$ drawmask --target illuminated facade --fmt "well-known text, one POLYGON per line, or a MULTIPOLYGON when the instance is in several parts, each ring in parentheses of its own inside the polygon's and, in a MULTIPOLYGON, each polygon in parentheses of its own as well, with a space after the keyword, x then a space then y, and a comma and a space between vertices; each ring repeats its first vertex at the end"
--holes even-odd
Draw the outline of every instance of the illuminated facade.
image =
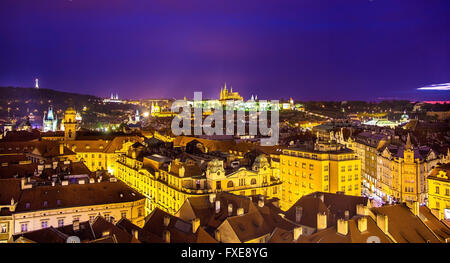
POLYGON ((49 107, 47 114, 44 114, 43 121, 43 131, 45 132, 49 131, 53 131, 53 132, 57 130, 58 120, 56 115, 57 114, 53 112, 53 108, 51 107, 49 107))
POLYGON ((450 220, 450 164, 444 164, 434 169, 427 178, 428 184, 428 206, 433 212, 433 209, 439 219, 450 220))
POLYGON ((74 108, 70 107, 65 111, 64 118, 64 140, 67 141, 75 140, 76 136, 77 125, 76 116, 76 112, 74 108))
POLYGON ((120 156, 117 164, 118 168, 115 172, 116 177, 145 196, 149 201, 146 206, 146 213, 153 211, 156 207, 174 215, 187 198, 193 196, 201 196, 224 191, 241 195, 264 195, 270 197, 278 197, 281 189, 281 181, 273 177, 272 169, 266 158, 262 156, 257 157, 251 168, 242 167, 225 171, 223 162, 216 159, 209 161, 205 171, 192 159, 187 159, 183 161, 179 159, 171 160, 159 155, 146 156, 139 158, 139 154, 133 151, 129 154, 120 156))
POLYGON ((282 190, 280 207, 285 210, 292 206, 297 200, 303 196, 317 191, 333 193, 340 192, 344 192, 346 195, 361 196, 361 162, 352 150, 348 149, 331 148, 327 145, 316 144, 315 149, 301 148, 289 148, 284 150, 280 157, 280 175, 283 183, 282 190))

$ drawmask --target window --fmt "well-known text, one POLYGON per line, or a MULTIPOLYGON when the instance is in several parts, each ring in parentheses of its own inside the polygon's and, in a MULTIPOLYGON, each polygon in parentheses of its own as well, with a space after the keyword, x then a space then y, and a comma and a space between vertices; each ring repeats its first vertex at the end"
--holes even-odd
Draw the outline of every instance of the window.
POLYGON ((274 195, 277 194, 277 187, 274 187, 273 189, 273 193, 274 195))
POLYGON ((345 186, 342 186, 341 189, 342 192, 345 192, 345 186))
POLYGON ((355 164, 354 170, 357 171, 359 169, 357 164, 356 166, 355 164))
POLYGON ((7 233, 7 224, 6 223, 2 223, 1 225, 0 223, 0 233, 7 233))
POLYGON ((324 175, 324 181, 328 181, 329 177, 328 175, 324 175))
POLYGON ((357 173, 356 175, 355 173, 354 180, 358 180, 359 179, 359 175, 357 173))
POLYGON ((46 221, 42 221, 41 224, 41 228, 47 228, 48 226, 48 222, 46 221))
POLYGON ((306 169, 304 168, 306 168, 306 163, 302 163, 302 168, 306 169))
POLYGON ((22 225, 21 223, 21 232, 27 232, 27 223, 23 223, 22 225))
POLYGON ((257 182, 255 178, 251 179, 251 185, 255 185, 257 182))
POLYGON ((348 187, 348 191, 352 191, 352 186, 350 184, 348 187))
POLYGON ((358 190, 359 187, 357 183, 356 185, 355 183, 354 190, 358 190))
POLYGON ((234 186, 233 181, 229 180, 231 181, 228 181, 227 186, 228 188, 232 188, 234 186))
POLYGON ((351 181, 352 179, 352 175, 349 174, 348 177, 348 181, 351 181))
POLYGON ((58 219, 58 227, 63 227, 64 225, 64 219, 58 219))
POLYGON ((313 170, 314 169, 314 165, 312 164, 310 164, 309 167, 310 170, 313 170))
POLYGON ((329 170, 329 166, 327 165, 325 166, 324 167, 324 171, 328 171, 329 170))
POLYGON ((352 171, 352 166, 348 166, 348 171, 352 171))
POLYGON ((436 194, 439 194, 440 192, 439 186, 436 186, 435 191, 436 194))
POLYGON ((341 168, 341 172, 345 172, 345 166, 342 166, 341 168))
POLYGON ((94 222, 95 218, 95 216, 91 215, 93 216, 89 216, 89 222, 92 224, 94 222))
POLYGON ((445 196, 446 194, 446 196, 450 196, 450 189, 448 188, 446 188, 445 196))
POLYGON ((345 176, 341 176, 341 182, 345 182, 345 176))

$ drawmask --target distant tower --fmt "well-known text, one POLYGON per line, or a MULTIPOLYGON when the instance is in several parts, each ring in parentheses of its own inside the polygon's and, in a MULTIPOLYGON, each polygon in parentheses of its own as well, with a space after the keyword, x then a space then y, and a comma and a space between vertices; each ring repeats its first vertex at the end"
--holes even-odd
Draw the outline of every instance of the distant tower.
POLYGON ((75 140, 76 134, 77 123, 76 120, 76 112, 74 108, 70 107, 65 111, 64 118, 64 129, 65 135, 64 137, 66 141, 73 140, 75 140))
POLYGON ((57 122, 58 122, 57 118, 56 113, 53 112, 53 108, 51 107, 49 107, 47 114, 46 116, 44 113, 43 124, 43 131, 45 132, 49 131, 53 131, 53 132, 57 130, 57 122))
POLYGON ((35 88, 38 89, 39 89, 39 81, 37 77, 35 80, 35 88))
POLYGON ((140 111, 136 110, 135 117, 135 122, 138 123, 140 121, 140 117, 139 112, 140 111))

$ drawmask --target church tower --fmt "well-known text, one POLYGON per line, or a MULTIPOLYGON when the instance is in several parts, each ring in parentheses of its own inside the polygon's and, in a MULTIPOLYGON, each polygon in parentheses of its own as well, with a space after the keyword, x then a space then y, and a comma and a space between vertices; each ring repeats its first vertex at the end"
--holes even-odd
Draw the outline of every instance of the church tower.
POLYGON ((74 108, 70 107, 65 111, 64 118, 64 129, 65 137, 64 135, 65 141, 74 140, 75 140, 76 134, 77 123, 76 120, 76 112, 74 108))

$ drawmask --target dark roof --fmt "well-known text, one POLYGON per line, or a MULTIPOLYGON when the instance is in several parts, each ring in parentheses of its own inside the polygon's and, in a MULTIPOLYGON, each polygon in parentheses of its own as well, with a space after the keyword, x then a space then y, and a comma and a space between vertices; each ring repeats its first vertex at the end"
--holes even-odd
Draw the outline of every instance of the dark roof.
POLYGON ((31 211, 52 209, 68 207, 74 207, 104 204, 110 204, 137 201, 146 198, 123 183, 119 181, 115 182, 104 181, 99 183, 76 184, 48 186, 39 186, 23 190, 16 212, 27 212, 31 211), (29 208, 27 208, 27 203, 29 204, 29 208), (44 201, 46 201, 46 205, 44 205, 44 201))
POLYGON ((356 207, 358 204, 367 205, 368 201, 367 197, 362 197, 346 195, 340 193, 336 194, 323 192, 316 192, 302 197, 286 211, 286 218, 294 222, 296 219, 295 215, 296 207, 302 207, 303 209, 302 215, 300 223, 302 225, 309 226, 315 228, 317 227, 317 213, 327 213, 327 222, 328 226, 332 226, 336 224, 337 219, 345 218, 345 211, 349 211, 349 219, 356 215, 356 207), (323 197, 323 202, 321 198, 321 197, 323 197))
POLYGON ((388 231, 395 240, 395 242, 402 243, 424 243, 428 242, 435 243, 439 243, 440 241, 433 233, 419 218, 420 217, 415 216, 405 204, 398 204, 396 205, 390 205, 371 209, 375 216, 378 214, 387 215, 388 219, 388 231))

